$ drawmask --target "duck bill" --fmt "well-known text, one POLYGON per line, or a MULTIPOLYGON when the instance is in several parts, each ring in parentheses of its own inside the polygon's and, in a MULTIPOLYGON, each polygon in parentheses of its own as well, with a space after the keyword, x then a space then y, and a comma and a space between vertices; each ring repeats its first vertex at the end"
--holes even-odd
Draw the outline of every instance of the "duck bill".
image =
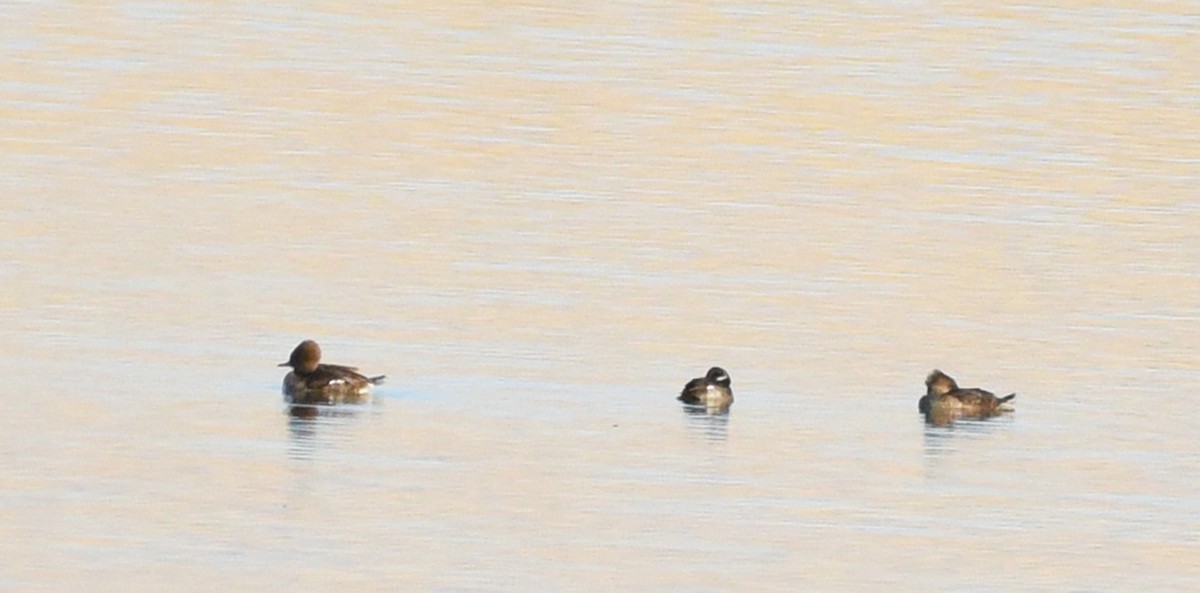
POLYGON ((290 362, 284 362, 278 364, 277 367, 285 367, 290 366, 290 362))

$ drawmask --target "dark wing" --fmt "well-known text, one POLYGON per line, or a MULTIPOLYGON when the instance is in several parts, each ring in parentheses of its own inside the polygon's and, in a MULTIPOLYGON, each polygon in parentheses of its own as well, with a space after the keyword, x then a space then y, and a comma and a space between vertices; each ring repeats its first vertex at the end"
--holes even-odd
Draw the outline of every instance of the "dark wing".
POLYGON ((982 389, 974 388, 968 388, 964 389, 959 389, 951 392, 952 395, 956 397, 966 405, 985 405, 997 400, 996 396, 992 393, 982 389))
POLYGON ((321 385, 326 384, 332 381, 340 380, 353 382, 357 380, 362 381, 369 381, 369 378, 357 372, 357 368, 339 365, 323 364, 319 364, 317 368, 307 379, 308 385, 321 385))
POLYGON ((350 377, 354 377, 362 379, 372 384, 379 384, 383 382, 387 375, 382 375, 371 377, 367 377, 358 372, 358 367, 354 367, 341 365, 327 364, 323 364, 318 367, 322 367, 339 374, 337 375, 343 378, 350 377))
POLYGON ((694 404, 702 403, 702 399, 699 394, 706 391, 705 378, 695 378, 688 382, 683 389, 677 399, 685 403, 694 404))
POLYGON ((960 389, 950 392, 948 395, 955 397, 961 401, 965 412, 970 413, 992 413, 997 411, 1001 404, 1014 398, 1015 394, 1001 398, 986 390, 975 388, 969 388, 965 389, 960 389))

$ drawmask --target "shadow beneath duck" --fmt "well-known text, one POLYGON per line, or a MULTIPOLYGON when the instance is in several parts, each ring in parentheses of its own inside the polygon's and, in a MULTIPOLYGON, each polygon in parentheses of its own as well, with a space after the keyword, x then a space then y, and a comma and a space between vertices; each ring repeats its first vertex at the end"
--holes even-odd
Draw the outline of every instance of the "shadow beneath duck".
POLYGON ((341 405, 360 406, 372 403, 372 396, 370 392, 350 393, 345 393, 325 391, 307 391, 301 392, 284 393, 284 401, 292 408, 328 408, 341 405))
POLYGON ((1003 417, 1009 417, 1013 410, 1009 409, 1001 409, 989 412, 968 412, 954 406, 932 406, 928 409, 921 412, 928 427, 952 427, 957 424, 985 424, 988 420, 1003 417))
POLYGON ((368 406, 289 404, 286 408, 287 423, 289 442, 289 453, 295 458, 312 458, 317 451, 347 438, 347 427, 361 414, 368 410, 368 406))
POLYGON ((976 439, 988 437, 1013 421, 1013 416, 1005 414, 982 419, 974 418, 960 417, 952 421, 942 424, 927 422, 924 427, 923 434, 924 453, 926 457, 934 458, 955 452, 962 445, 976 439))
POLYGON ((717 441, 725 441, 728 435, 728 426, 730 415, 730 404, 714 407, 702 405, 684 404, 682 407, 688 428, 697 431, 710 440, 717 441))

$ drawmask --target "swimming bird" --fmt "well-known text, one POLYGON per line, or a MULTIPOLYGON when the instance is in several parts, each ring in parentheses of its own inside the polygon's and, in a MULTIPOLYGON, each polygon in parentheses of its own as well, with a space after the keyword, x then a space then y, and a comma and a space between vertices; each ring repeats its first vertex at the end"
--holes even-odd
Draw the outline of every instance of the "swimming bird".
POLYGON ((320 363, 321 349, 314 340, 303 340, 292 352, 288 361, 277 365, 281 367, 290 367, 294 369, 286 375, 283 382, 283 392, 289 402, 299 404, 322 404, 359 403, 369 398, 370 386, 381 383, 386 379, 384 375, 368 377, 359 373, 356 367, 320 363))
POLYGON ((977 388, 959 388, 954 379, 939 370, 935 369, 928 376, 926 380, 927 393, 918 401, 918 411, 926 416, 926 420, 938 424, 948 423, 958 418, 982 419, 990 417, 1011 410, 1004 404, 1016 398, 1015 392, 1000 398, 988 391, 977 388))
POLYGON ((703 405, 710 409, 727 410, 734 400, 731 388, 731 380, 727 372, 719 367, 711 367, 704 377, 695 378, 686 383, 677 399, 689 405, 703 405))

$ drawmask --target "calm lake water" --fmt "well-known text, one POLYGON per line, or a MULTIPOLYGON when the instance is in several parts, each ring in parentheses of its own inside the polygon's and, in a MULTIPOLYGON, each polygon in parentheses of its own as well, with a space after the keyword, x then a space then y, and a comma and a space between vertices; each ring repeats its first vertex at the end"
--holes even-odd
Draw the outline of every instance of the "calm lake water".
POLYGON ((103 8, 61 3, 8 3, 0 30, 0 370, 5 404, 0 443, 0 590, 9 591, 1015 591, 1200 591, 1200 198, 1200 16, 1193 2, 1116 2, 1014 3, 609 3, 587 10, 550 4, 120 3, 103 8), (295 419, 281 402, 279 362, 305 337, 321 341, 327 360, 390 376, 372 403, 295 419), (933 367, 996 393, 1018 392, 1014 414, 989 421, 927 428, 915 408, 933 367), (684 382, 716 364, 729 370, 737 400, 729 415, 688 414, 674 399, 684 382))

